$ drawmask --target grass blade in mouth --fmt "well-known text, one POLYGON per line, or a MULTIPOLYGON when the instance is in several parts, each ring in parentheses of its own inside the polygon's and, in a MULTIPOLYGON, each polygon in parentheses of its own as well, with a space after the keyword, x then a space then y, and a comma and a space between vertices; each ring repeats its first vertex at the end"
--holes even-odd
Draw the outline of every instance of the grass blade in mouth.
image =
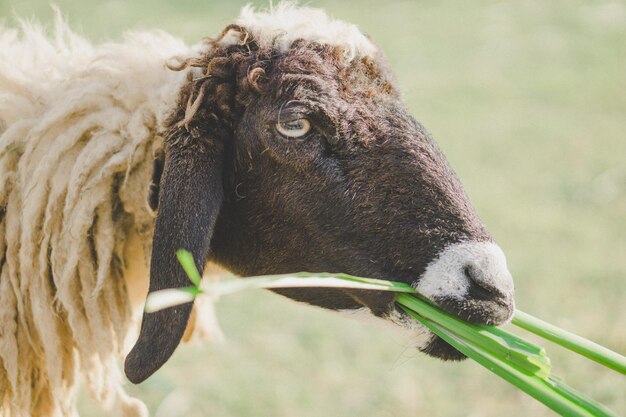
POLYGON ((424 319, 437 324, 452 332, 456 336, 497 357, 503 358, 531 375, 546 377, 550 374, 551 365, 544 349, 509 333, 491 326, 486 326, 471 324, 447 313, 432 305, 427 301, 414 296, 410 296, 399 293, 395 301, 406 309, 409 309, 424 319))
MULTIPOLYGON (((551 365, 544 349, 517 336, 495 327, 468 323, 444 311, 417 293, 413 287, 404 283, 357 277, 344 274, 308 273, 253 277, 207 285, 201 283, 199 274, 192 257, 187 251, 179 250, 176 255, 194 285, 188 287, 151 292, 146 303, 150 312, 184 302, 192 301, 195 296, 205 293, 223 295, 254 288, 348 288, 397 292, 396 302, 401 309, 456 349, 562 415, 573 417, 617 417, 610 410, 576 391, 551 374, 551 365)), ((578 336, 572 334, 517 310, 513 320, 514 324, 606 366, 623 374, 626 370, 626 359, 621 355, 578 336)))
POLYGON ((561 415, 571 417, 619 417, 603 406, 571 388, 552 376, 544 377, 537 375, 530 374, 512 364, 507 362, 505 358, 499 357, 461 337, 440 324, 427 320, 408 308, 402 306, 405 312, 420 322, 452 346, 494 373, 541 402, 545 405, 561 415))

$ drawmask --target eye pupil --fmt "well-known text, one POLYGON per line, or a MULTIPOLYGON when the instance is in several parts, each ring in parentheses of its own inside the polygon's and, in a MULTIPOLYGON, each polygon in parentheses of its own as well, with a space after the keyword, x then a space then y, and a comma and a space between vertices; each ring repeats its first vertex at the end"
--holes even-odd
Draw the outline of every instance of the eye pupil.
POLYGON ((287 137, 292 138, 296 138, 304 136, 310 129, 310 122, 304 118, 292 120, 286 121, 281 121, 276 124, 276 130, 281 134, 287 137))
POLYGON ((304 123, 301 118, 298 120, 284 123, 284 127, 288 130, 294 130, 303 129, 304 125, 304 123))

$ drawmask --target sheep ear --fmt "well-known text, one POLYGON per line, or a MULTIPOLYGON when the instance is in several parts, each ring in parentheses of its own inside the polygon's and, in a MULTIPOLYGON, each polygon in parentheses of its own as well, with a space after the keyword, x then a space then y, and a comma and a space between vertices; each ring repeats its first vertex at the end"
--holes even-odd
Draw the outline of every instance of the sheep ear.
MULTIPOLYGON (((184 136, 172 137, 166 150, 164 169, 161 179, 150 269, 150 279, 149 292, 170 288, 189 286, 190 282, 176 258, 175 252, 182 247, 193 254, 198 270, 202 271, 207 259, 214 227, 223 197, 222 175, 223 159, 223 143, 202 138, 193 138, 185 132, 184 136)), ((174 352, 184 333, 192 307, 192 302, 152 313, 144 313, 139 338, 125 360, 125 374, 132 383, 142 382, 162 366, 174 352)))

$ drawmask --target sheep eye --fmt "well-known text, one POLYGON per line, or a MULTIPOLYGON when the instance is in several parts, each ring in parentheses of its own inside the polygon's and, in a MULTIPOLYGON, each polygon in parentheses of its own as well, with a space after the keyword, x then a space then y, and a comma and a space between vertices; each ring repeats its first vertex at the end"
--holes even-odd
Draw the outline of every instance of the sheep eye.
POLYGON ((304 136, 310 129, 311 125, 309 121, 305 118, 296 119, 287 121, 281 121, 276 124, 276 130, 281 134, 287 137, 292 138, 298 138, 304 136))

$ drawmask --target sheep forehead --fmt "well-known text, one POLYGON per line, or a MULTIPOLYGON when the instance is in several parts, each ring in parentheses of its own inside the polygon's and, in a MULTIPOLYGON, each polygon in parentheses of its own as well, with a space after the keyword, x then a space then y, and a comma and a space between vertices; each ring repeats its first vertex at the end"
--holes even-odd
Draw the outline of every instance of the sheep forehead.
MULTIPOLYGON (((282 2, 266 11, 257 11, 250 5, 244 7, 235 23, 244 28, 252 36, 262 49, 269 48, 276 49, 281 52, 286 52, 294 41, 300 39, 345 48, 347 61, 366 56, 374 57, 376 48, 365 35, 363 35, 355 25, 342 21, 329 18, 323 10, 305 7, 299 7, 290 2, 282 2)), ((226 35, 221 44, 231 44, 240 41, 239 36, 230 36, 226 35)))
POLYGON ((271 79, 277 83, 273 89, 279 99, 287 97, 293 100, 306 100, 310 99, 314 102, 324 101, 329 98, 338 98, 347 103, 353 102, 362 103, 365 97, 372 100, 365 100, 365 105, 374 99, 378 101, 383 100, 401 101, 401 97, 395 84, 395 77, 381 56, 375 58, 365 57, 346 63, 342 58, 340 53, 343 48, 335 46, 304 43, 292 46, 289 50, 283 53, 275 60, 275 64, 270 72, 266 73, 271 79))

